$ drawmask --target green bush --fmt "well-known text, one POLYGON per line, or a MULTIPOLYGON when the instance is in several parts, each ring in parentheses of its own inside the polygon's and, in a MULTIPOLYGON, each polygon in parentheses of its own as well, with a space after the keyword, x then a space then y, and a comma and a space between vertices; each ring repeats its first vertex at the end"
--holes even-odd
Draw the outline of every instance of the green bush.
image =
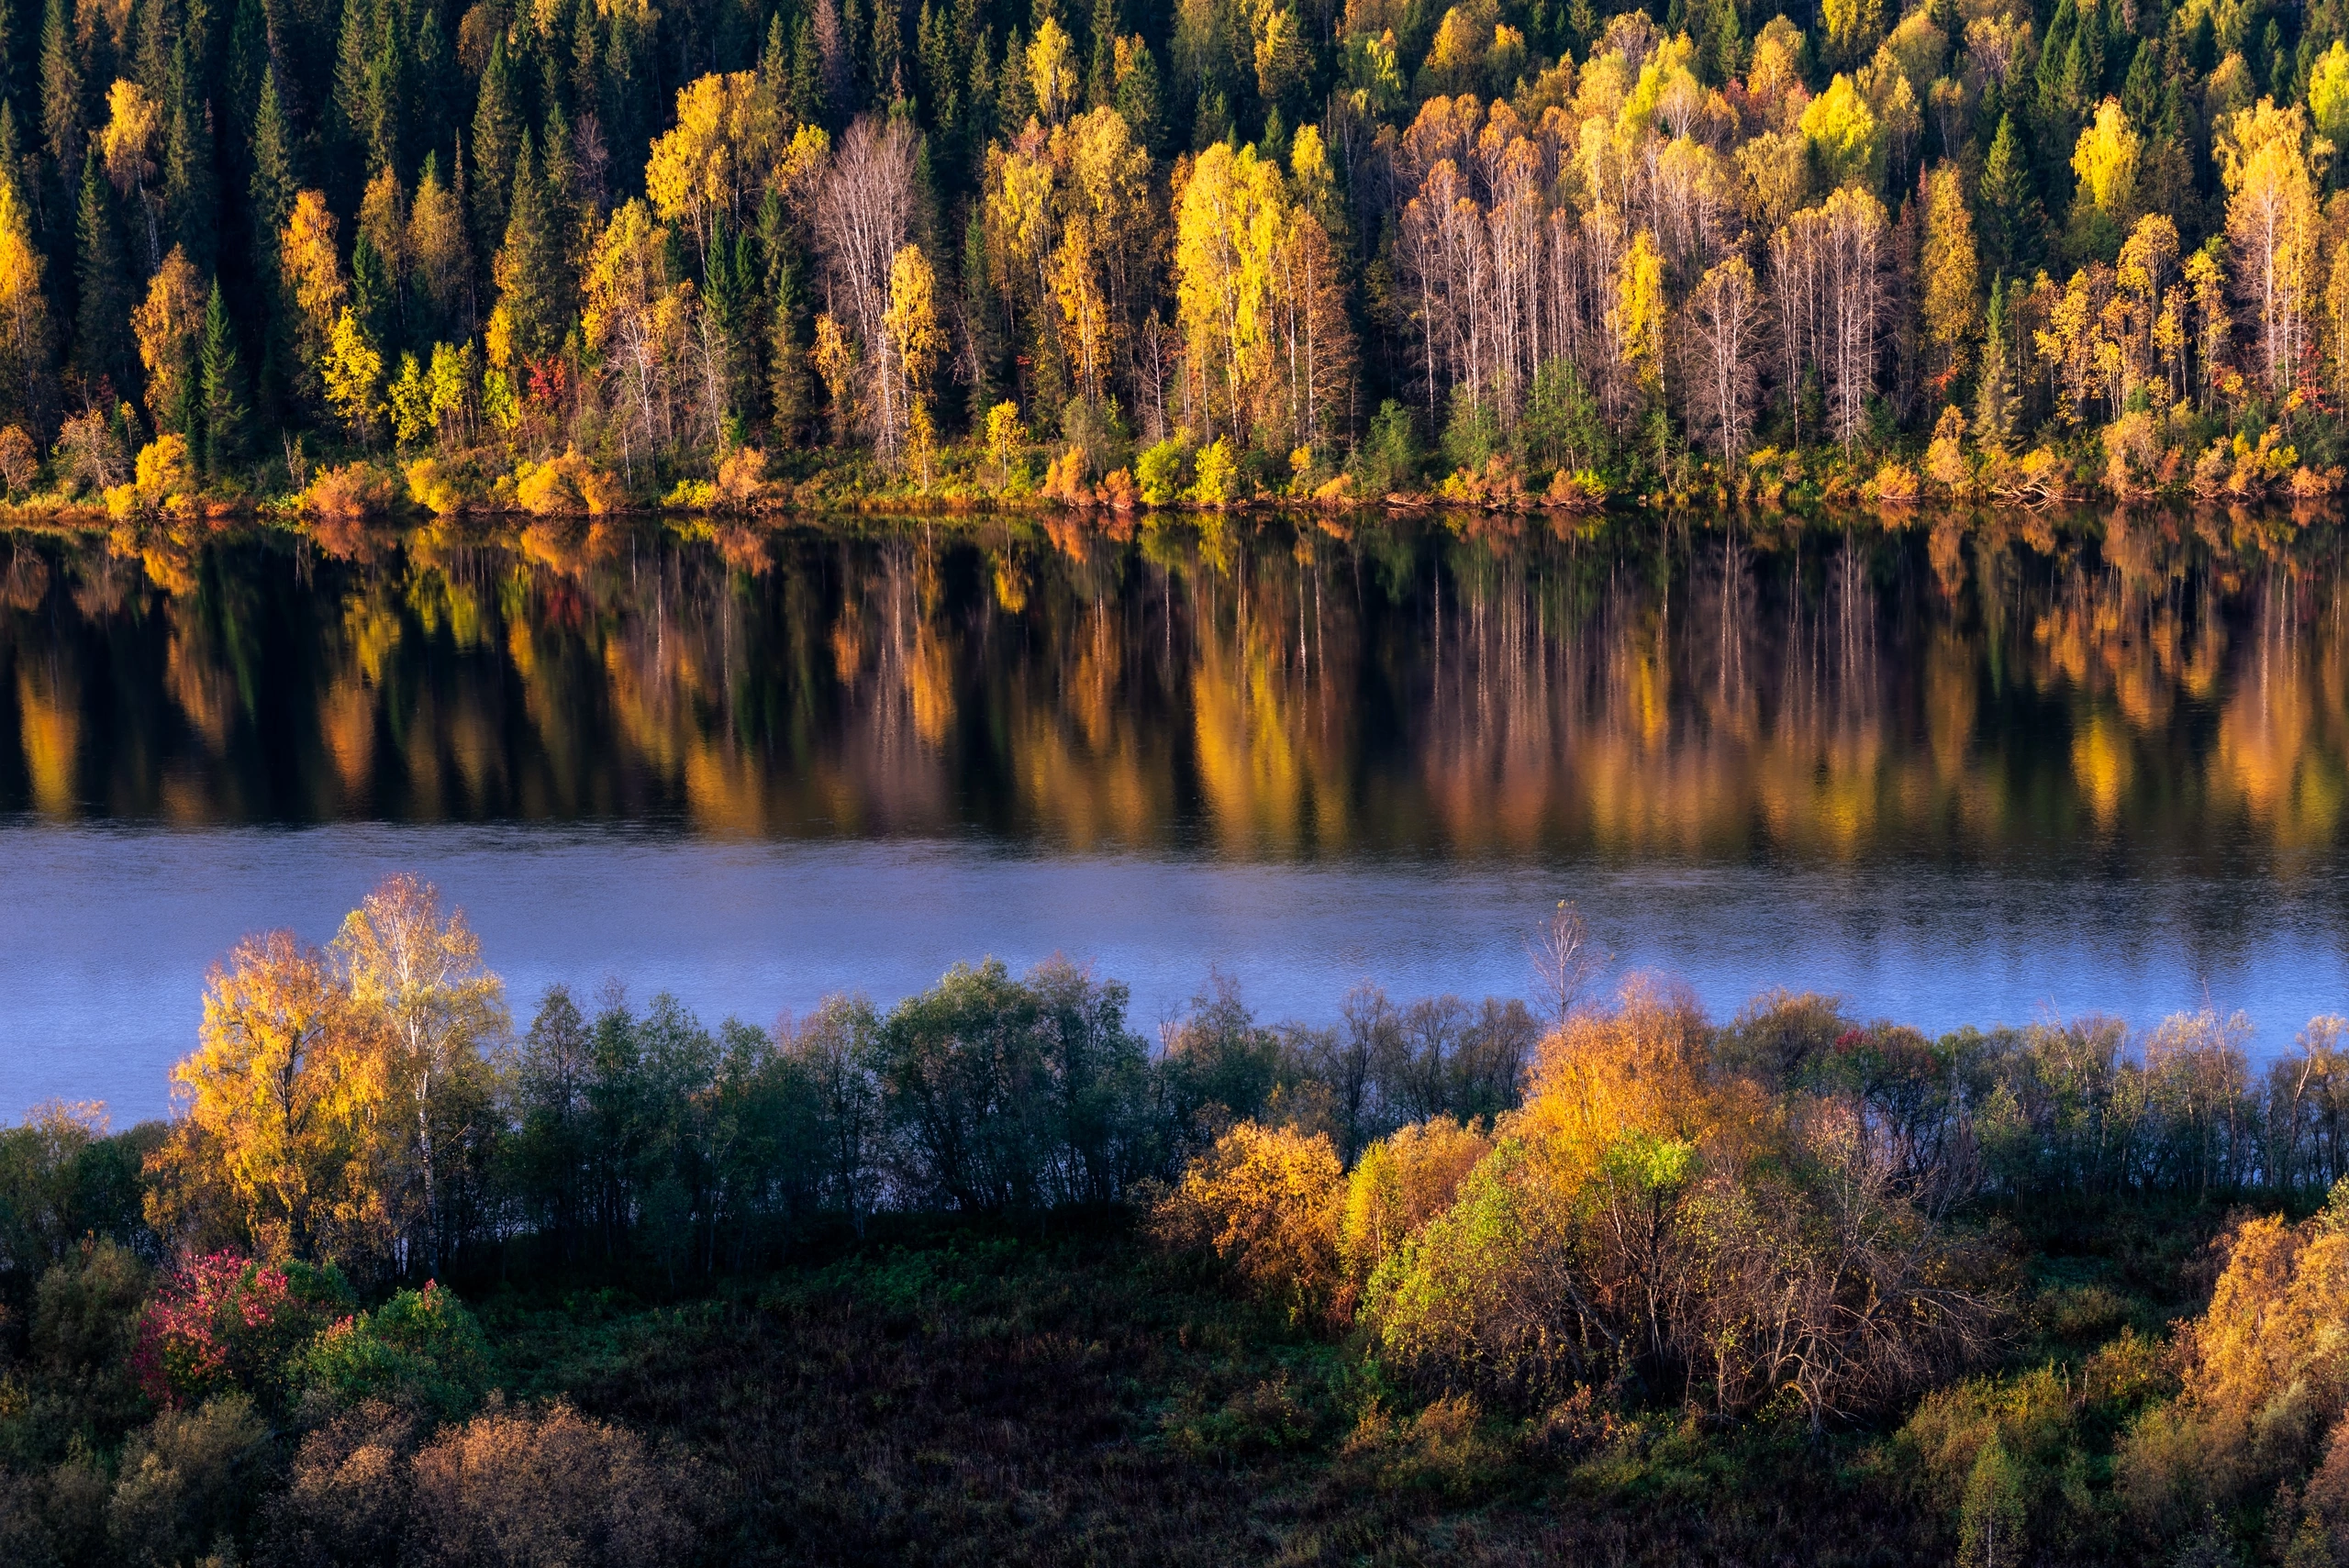
POLYGON ((1360 492, 1376 497, 1417 484, 1421 462, 1410 413, 1401 403, 1388 398, 1374 417, 1351 466, 1360 492))
POLYGON ((348 1317, 321 1333, 306 1352, 300 1370, 302 1381, 346 1405, 378 1398, 418 1409, 443 1419, 461 1417, 474 1407, 494 1381, 491 1355, 477 1321, 450 1290, 429 1283, 421 1291, 403 1290, 373 1312, 348 1317))
POLYGON ((1221 506, 1238 498, 1241 488, 1237 457, 1228 439, 1219 437, 1198 453, 1196 460, 1196 479, 1187 495, 1187 499, 1203 506, 1221 506))
POLYGON ((1189 453, 1180 437, 1170 437, 1143 450, 1136 460, 1135 473, 1141 498, 1147 506, 1164 506, 1177 499, 1184 489, 1189 453))

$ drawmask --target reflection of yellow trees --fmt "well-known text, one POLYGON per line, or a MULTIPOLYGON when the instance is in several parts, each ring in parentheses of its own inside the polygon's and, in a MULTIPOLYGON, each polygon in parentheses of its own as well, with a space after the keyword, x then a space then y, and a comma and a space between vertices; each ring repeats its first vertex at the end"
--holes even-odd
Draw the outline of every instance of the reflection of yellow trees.
POLYGON ((76 806, 76 775, 80 734, 78 695, 52 664, 43 660, 18 658, 17 689, 22 744, 34 809, 45 815, 61 816, 72 813, 76 806))
POLYGON ((941 831, 979 819, 1079 846, 1158 843, 1194 802, 1227 852, 1333 852, 1409 844, 1479 852, 1732 858, 1765 849, 1832 859, 1920 844, 1996 846, 2087 824, 2156 836, 2234 813, 2280 848, 2331 841, 2349 792, 2349 665, 2328 544, 2223 518, 2131 517, 2065 533, 2050 557, 2009 520, 1885 538, 1786 525, 1668 539, 1465 525, 1430 535, 1373 518, 1305 528, 1229 516, 1114 532, 1068 518, 884 535, 765 532, 731 553, 770 563, 748 572, 707 541, 550 523, 485 539, 440 525, 365 559, 322 566, 319 602, 290 570, 189 563, 182 595, 104 548, 9 563, 0 636, 32 805, 71 810, 94 703, 116 702, 117 682, 81 662, 114 638, 152 637, 143 660, 195 741, 198 765, 125 746, 92 791, 128 808, 216 818, 247 810, 233 754, 256 743, 257 685, 294 683, 307 809, 551 816, 670 810, 726 833, 941 831), (263 668, 255 628, 292 626, 307 639, 263 668))
POLYGON ((2072 751, 2073 772, 2081 793, 2100 825, 2110 826, 2118 816, 2122 795, 2134 773, 2129 740, 2120 725, 2100 713, 2089 716, 2076 726, 2072 751))

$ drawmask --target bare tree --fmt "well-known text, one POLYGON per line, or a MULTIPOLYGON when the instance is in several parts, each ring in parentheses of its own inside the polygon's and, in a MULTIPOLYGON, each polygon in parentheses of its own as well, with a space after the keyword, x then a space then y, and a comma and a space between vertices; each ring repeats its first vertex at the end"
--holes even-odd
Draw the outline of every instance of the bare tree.
POLYGON ((831 314, 856 331, 872 387, 870 406, 877 444, 883 452, 894 455, 905 433, 908 415, 899 367, 899 350, 886 324, 893 260, 910 238, 915 210, 915 150, 913 134, 902 120, 881 121, 866 115, 852 123, 811 193, 807 217, 826 263, 825 286, 831 314))
POLYGON ((1609 965, 1613 955, 1595 940, 1586 918, 1571 901, 1561 900, 1540 931, 1528 942, 1528 951, 1545 1000, 1558 1023, 1564 1024, 1589 988, 1609 965))

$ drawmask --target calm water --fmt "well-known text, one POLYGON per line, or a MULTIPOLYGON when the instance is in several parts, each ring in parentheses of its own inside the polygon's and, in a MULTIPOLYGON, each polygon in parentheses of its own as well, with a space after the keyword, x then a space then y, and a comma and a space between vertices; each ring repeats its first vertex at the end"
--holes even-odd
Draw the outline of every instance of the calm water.
POLYGON ((2272 1047, 2318 1011, 2349 1011, 2349 551, 2331 519, 2145 514, 1839 527, 1621 521, 1576 536, 1547 525, 1262 519, 1135 532, 1001 523, 707 530, 537 528, 504 536, 159 537, 106 544, 0 537, 0 1111, 53 1095, 109 1100, 120 1118, 163 1108, 166 1064, 193 1042, 204 969, 242 931, 282 923, 316 940, 384 872, 417 869, 465 907, 524 1009, 550 982, 672 990, 706 1014, 767 1019, 844 987, 893 1000, 961 958, 1080 955, 1132 984, 1137 1019, 1154 1025, 1222 966, 1267 1015, 1322 1018, 1365 976, 1397 993, 1527 991, 1526 934, 1558 897, 1577 898, 1626 965, 1675 971, 1724 1014, 1769 984, 1841 991, 1860 1010, 1938 1028, 2102 1010, 2143 1022, 2205 1001, 2245 1010, 2272 1047))

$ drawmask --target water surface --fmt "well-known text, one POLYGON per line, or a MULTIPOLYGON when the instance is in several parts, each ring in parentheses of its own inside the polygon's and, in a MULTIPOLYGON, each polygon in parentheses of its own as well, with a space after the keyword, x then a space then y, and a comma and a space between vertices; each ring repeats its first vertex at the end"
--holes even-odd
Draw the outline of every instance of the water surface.
POLYGON ((1674 971, 1723 1014, 1768 984, 1842 991, 1856 1011, 1943 1028, 2099 1010, 2145 1023, 2187 1006, 2242 1006, 2273 1047, 2317 1011, 2347 1010, 2349 720, 2339 530, 2329 519, 2159 514, 1824 525, 1246 519, 1136 530, 1003 522, 704 528, 640 525, 300 540, 281 533, 79 541, 0 538, 0 1107, 52 1095, 108 1099, 122 1117, 162 1108, 165 1064, 193 1042, 204 968, 244 930, 283 923, 316 940, 385 871, 420 870, 465 906, 524 1008, 551 981, 672 990, 701 1011, 765 1020, 843 987, 889 1000, 984 952, 1020 964, 1064 951, 1129 982, 1144 1028, 1178 1007, 1217 963, 1269 1015, 1327 1018, 1348 985, 1373 977, 1397 994, 1526 992, 1525 935, 1557 897, 1577 898, 1626 963, 1674 971))

